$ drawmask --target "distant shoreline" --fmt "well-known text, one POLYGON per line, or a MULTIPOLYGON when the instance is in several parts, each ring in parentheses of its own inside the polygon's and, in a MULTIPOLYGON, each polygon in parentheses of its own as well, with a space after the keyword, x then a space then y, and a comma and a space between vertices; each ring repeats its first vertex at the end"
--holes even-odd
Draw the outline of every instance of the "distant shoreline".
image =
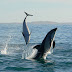
MULTIPOLYGON (((59 22, 47 21, 34 21, 32 22, 27 22, 27 24, 72 24, 72 22, 59 22)), ((1 24, 23 24, 21 23, 16 22, 13 22, 9 23, 0 23, 1 24)))

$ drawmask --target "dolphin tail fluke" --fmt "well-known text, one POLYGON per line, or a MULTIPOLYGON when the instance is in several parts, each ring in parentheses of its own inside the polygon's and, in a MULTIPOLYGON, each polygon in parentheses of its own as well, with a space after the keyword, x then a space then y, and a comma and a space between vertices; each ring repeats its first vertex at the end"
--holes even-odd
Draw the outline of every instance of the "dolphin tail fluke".
POLYGON ((32 15, 27 13, 27 12, 23 12, 27 15, 25 16, 34 16, 32 15))

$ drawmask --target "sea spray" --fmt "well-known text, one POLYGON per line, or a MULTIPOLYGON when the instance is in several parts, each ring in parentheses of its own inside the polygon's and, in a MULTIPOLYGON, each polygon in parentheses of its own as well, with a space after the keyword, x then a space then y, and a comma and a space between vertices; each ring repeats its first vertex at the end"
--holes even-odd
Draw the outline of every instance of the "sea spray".
POLYGON ((30 55, 31 57, 31 55, 33 52, 33 46, 27 47, 30 45, 26 45, 24 49, 23 48, 22 59, 27 59, 30 55))
POLYGON ((11 36, 9 36, 9 38, 6 42, 4 50, 1 51, 1 54, 9 54, 7 53, 8 45, 9 41, 11 40, 11 36))
POLYGON ((23 48, 22 59, 25 59, 27 56, 27 49, 26 51, 27 48, 27 44, 24 50, 23 48))

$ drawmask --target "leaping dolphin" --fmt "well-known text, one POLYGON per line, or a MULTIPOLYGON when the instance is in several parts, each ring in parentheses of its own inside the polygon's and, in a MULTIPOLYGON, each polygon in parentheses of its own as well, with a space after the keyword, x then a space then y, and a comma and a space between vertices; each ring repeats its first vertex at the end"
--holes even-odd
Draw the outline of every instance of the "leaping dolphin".
MULTIPOLYGON (((55 45, 55 40, 54 42, 55 35, 57 28, 55 28, 53 29, 47 33, 46 37, 44 39, 41 44, 34 46, 33 49, 37 49, 37 53, 32 57, 31 55, 31 59, 46 59, 47 56, 50 50, 53 49, 54 49, 55 45), (53 48, 52 47, 53 45, 53 48)), ((29 58, 30 58, 30 57, 29 56, 29 58)))
POLYGON ((26 44, 27 45, 29 43, 30 39, 30 34, 31 34, 29 29, 26 23, 26 20, 27 16, 34 16, 29 14, 25 12, 23 12, 27 15, 26 16, 23 22, 23 30, 22 34, 24 37, 26 44))

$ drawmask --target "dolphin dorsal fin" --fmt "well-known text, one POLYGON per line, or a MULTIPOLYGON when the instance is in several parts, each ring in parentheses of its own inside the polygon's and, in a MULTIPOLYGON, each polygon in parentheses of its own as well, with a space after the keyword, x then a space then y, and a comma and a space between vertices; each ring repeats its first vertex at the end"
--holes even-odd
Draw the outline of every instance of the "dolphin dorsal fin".
POLYGON ((53 49, 55 46, 55 41, 53 41, 53 49))
POLYGON ((34 48, 39 49, 41 45, 37 45, 32 48, 34 49, 36 49, 34 48))

